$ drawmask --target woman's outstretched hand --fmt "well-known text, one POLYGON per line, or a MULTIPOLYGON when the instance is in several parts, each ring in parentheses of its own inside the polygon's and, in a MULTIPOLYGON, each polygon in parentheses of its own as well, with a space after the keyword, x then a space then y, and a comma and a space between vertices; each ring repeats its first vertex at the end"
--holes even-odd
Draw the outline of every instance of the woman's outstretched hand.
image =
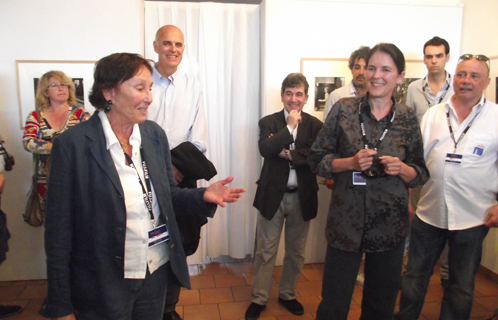
POLYGON ((237 201, 242 195, 246 190, 243 188, 230 188, 225 185, 232 182, 234 178, 231 176, 223 180, 218 181, 208 186, 203 196, 204 201, 210 203, 214 203, 224 208, 227 205, 224 203, 232 203, 237 201))

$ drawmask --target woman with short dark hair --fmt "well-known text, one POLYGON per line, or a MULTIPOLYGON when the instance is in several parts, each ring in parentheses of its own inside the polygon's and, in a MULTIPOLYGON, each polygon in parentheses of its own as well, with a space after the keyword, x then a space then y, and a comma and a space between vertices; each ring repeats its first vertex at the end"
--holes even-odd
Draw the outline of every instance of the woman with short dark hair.
POLYGON ((137 54, 117 53, 100 59, 95 68, 93 85, 90 100, 98 110, 88 121, 67 131, 55 140, 52 152, 52 168, 48 190, 45 241, 47 259, 48 295, 40 311, 41 315, 58 319, 97 320, 161 320, 162 316, 169 269, 183 286, 190 288, 188 269, 175 217, 190 212, 212 217, 218 205, 236 201, 245 190, 228 188, 224 185, 232 181, 232 177, 214 183, 207 188, 181 189, 177 187, 173 175, 169 147, 165 133, 156 123, 146 120, 147 109, 152 101, 151 89, 152 83, 150 63, 137 54))

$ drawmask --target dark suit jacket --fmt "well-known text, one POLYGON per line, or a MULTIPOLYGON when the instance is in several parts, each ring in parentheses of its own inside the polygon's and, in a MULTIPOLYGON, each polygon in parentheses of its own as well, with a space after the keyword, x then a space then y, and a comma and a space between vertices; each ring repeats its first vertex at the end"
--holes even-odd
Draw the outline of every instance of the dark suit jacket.
MULTIPOLYGON (((283 148, 289 149, 289 145, 294 142, 293 136, 289 133, 285 119, 284 110, 267 116, 259 121, 260 134, 259 141, 259 151, 264 158, 264 162, 257 188, 254 205, 266 219, 271 220, 277 211, 286 189, 290 170, 288 161, 278 156, 283 148)), ((295 150, 291 150, 291 164, 295 167, 298 183, 299 196, 304 220, 307 221, 316 217, 318 204, 317 194, 318 186, 315 175, 311 170, 306 159, 310 149, 322 126, 322 122, 316 118, 302 111, 302 121, 299 125, 295 145, 295 150)))
MULTIPOLYGON (((47 199, 47 211, 45 225, 45 246, 47 258, 48 295, 39 313, 48 318, 71 314, 75 310, 91 309, 104 315, 120 306, 109 292, 114 284, 122 282, 124 275, 124 263, 126 220, 126 210, 122 187, 110 153, 106 148, 106 143, 101 121, 96 112, 89 120, 71 128, 54 141, 51 157, 52 161, 47 199)), ((190 287, 188 270, 180 236, 174 214, 180 215, 190 211, 210 216, 214 215, 215 205, 203 203, 204 188, 194 189, 179 189, 173 177, 169 148, 165 132, 155 122, 147 121, 139 125, 141 135, 143 154, 148 166, 149 173, 160 209, 159 223, 166 223, 170 236, 169 244, 170 267, 182 286, 190 287)))

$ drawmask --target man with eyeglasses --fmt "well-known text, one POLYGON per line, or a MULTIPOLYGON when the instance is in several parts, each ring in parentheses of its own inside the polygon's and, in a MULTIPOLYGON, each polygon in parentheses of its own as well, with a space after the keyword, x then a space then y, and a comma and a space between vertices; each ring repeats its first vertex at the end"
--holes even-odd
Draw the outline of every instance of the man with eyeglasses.
POLYGON ((398 320, 417 320, 422 309, 430 278, 436 263, 445 245, 449 244, 449 282, 443 296, 440 319, 470 319, 472 308, 475 276, 481 261, 482 243, 490 227, 498 227, 498 206, 496 198, 498 191, 498 112, 498 105, 486 99, 483 93, 490 81, 489 74, 490 69, 489 60, 486 56, 466 54, 460 57, 453 80, 454 93, 446 103, 439 104, 429 109, 422 119, 421 128, 424 144, 424 157, 431 176, 428 182, 423 186, 417 211, 412 223, 408 262, 403 277, 400 310, 394 317, 398 320))
MULTIPOLYGON (((173 25, 166 25, 158 29, 153 45, 155 51, 158 55, 158 61, 153 67, 153 81, 152 94, 153 100, 147 112, 147 119, 157 122, 166 132, 171 150, 188 140, 200 151, 205 154, 206 150, 207 130, 205 114, 202 99, 201 85, 196 78, 178 69, 185 49, 184 36, 181 30, 173 25)), ((175 311, 175 307, 178 302, 181 288, 175 277, 171 275, 168 280, 168 286, 163 320, 181 320, 180 315, 175 311)), ((192 215, 189 222, 177 220, 182 235, 185 239, 188 234, 199 233, 201 226, 207 222, 206 218, 196 215, 192 215)), ((181 172, 173 162, 174 177, 179 187, 195 187, 196 181, 189 178, 186 172, 181 172)))

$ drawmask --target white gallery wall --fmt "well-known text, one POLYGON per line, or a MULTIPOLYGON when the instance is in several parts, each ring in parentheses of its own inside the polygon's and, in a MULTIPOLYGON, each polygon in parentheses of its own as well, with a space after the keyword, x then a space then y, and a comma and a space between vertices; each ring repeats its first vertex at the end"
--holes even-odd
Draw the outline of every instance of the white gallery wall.
MULTIPOLYGON (((490 56, 498 56, 498 45, 491 31, 498 30, 498 1, 480 0, 419 0, 418 6, 412 5, 416 1, 401 0, 332 2, 325 0, 265 0, 262 4, 262 59, 263 63, 262 92, 262 116, 281 109, 279 90, 281 82, 289 72, 300 72, 300 57, 348 57, 351 51, 362 45, 372 45, 381 41, 389 41, 398 45, 408 59, 421 59, 423 42, 436 35, 446 38, 452 46, 451 71, 460 52, 484 53, 490 56)), ((0 280, 45 279, 45 259, 43 247, 43 228, 31 228, 22 221, 21 215, 23 211, 32 173, 31 155, 23 149, 21 144, 22 132, 19 127, 19 117, 15 65, 15 60, 96 60, 111 53, 124 51, 143 53, 143 0, 0 0, 0 131, 6 142, 5 146, 17 158, 14 171, 6 173, 6 187, 2 199, 2 208, 8 215, 8 226, 12 235, 6 260, 0 267, 0 280)), ((498 272, 498 236, 496 230, 492 230, 487 238, 483 262, 484 266, 498 272)), ((310 231, 307 252, 323 250, 323 225, 310 231)), ((328 207, 328 190, 320 189, 320 216, 316 221, 323 219, 328 207)))

